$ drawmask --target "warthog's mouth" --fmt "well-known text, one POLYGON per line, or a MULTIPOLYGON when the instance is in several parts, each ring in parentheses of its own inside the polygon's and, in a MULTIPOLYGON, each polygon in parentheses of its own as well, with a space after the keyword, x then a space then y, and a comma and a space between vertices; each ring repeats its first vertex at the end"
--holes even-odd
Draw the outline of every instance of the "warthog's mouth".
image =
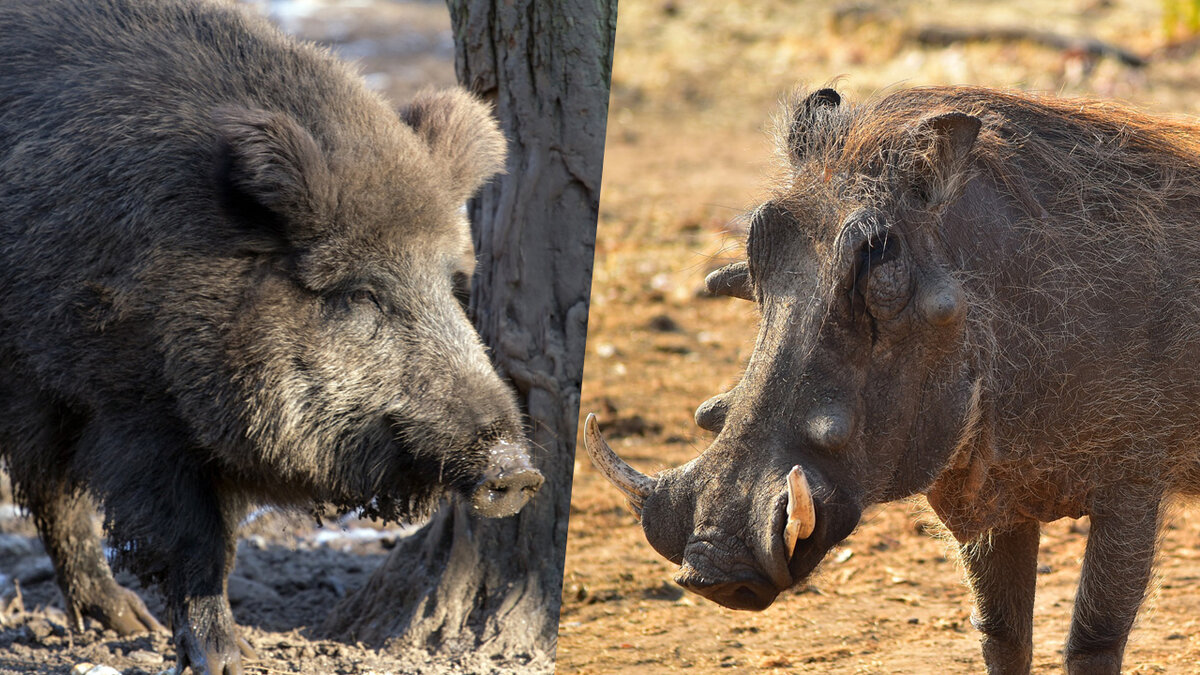
MULTIPOLYGON (((697 505, 697 484, 685 465, 650 477, 639 472, 618 457, 604 439, 594 415, 588 415, 584 430, 585 446, 594 464, 625 497, 641 521, 648 541, 661 555, 682 565, 675 579, 682 587, 732 609, 761 610, 769 606, 780 592, 807 579, 830 548, 852 532, 862 514, 853 489, 838 489, 826 479, 820 467, 795 465, 778 473, 764 468, 763 475, 747 479, 764 492, 736 496, 733 503, 727 491, 710 492, 705 515, 697 505), (711 505, 713 499, 723 503, 711 505)), ((726 484, 721 480, 711 480, 710 485, 726 484)))
POLYGON ((757 556, 750 546, 729 535, 716 538, 711 535, 703 540, 694 537, 687 545, 675 581, 686 589, 731 609, 761 611, 770 606, 781 592, 806 580, 832 547, 849 535, 857 524, 861 510, 852 504, 823 500, 819 495, 829 496, 835 493, 814 475, 816 487, 804 525, 797 532, 796 494, 784 488, 772 502, 771 516, 764 519, 772 533, 757 556))
POLYGON ((779 587, 753 565, 737 561, 731 567, 723 566, 719 569, 714 566, 705 551, 700 547, 690 545, 680 568, 673 580, 682 587, 728 608, 741 610, 760 611, 768 608, 783 589, 779 587))
POLYGON ((474 512, 481 516, 493 518, 504 517, 516 514, 533 497, 544 482, 544 476, 530 463, 530 459, 523 447, 501 440, 490 448, 488 465, 483 477, 471 492, 470 499, 474 512))

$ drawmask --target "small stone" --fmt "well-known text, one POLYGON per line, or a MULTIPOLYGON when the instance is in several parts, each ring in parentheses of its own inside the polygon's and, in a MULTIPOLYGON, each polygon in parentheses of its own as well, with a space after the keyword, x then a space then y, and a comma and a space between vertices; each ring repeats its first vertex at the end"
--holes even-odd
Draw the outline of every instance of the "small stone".
POLYGON ((162 663, 163 659, 162 655, 148 650, 140 649, 128 653, 125 657, 139 664, 154 665, 162 663))
POLYGON ((0 533, 0 555, 15 557, 21 557, 33 555, 38 552, 39 547, 35 538, 22 536, 16 534, 0 533))
POLYGON ((659 314, 648 321, 648 328, 657 332, 681 332, 681 327, 673 318, 666 314, 659 314))
POLYGON ((121 675, 120 671, 105 665, 97 665, 85 662, 77 664, 71 671, 71 675, 121 675))
POLYGON ((266 602, 277 601, 279 597, 278 593, 270 586, 236 574, 230 576, 228 580, 228 596, 231 606, 237 607, 248 601, 266 602))
POLYGON ((54 632, 53 627, 49 622, 44 619, 39 618, 28 622, 25 626, 35 638, 40 641, 48 637, 54 632))

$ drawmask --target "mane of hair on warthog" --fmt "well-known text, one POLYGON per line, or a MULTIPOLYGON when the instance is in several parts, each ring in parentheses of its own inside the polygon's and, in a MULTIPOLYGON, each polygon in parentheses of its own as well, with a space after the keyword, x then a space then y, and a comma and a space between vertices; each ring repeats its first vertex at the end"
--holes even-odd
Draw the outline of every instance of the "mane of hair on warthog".
POLYGON ((1033 602, 1040 522, 1089 514, 1092 525, 1064 660, 1071 673, 1119 673, 1126 640, 1150 577, 1163 502, 1172 494, 1200 494, 1200 227, 1200 125, 1190 121, 1152 117, 1117 104, 963 87, 908 89, 853 105, 829 88, 799 94, 780 120, 778 136, 785 163, 770 199, 752 212, 746 260, 716 271, 707 280, 711 291, 755 301, 762 313, 757 343, 740 383, 699 407, 696 423, 719 434, 709 448, 690 463, 647 478, 624 464, 605 445, 593 418, 585 436, 597 464, 629 496, 652 546, 679 566, 678 583, 721 604, 741 609, 765 609, 781 590, 806 580, 830 548, 853 531, 865 506, 923 493, 958 542, 976 598, 975 625, 981 630, 988 672, 1028 672, 1031 663, 1033 602))
POLYGON ((397 112, 326 51, 294 40, 236 6, 202 0, 13 0, 0 6, 0 393, 0 450, 20 501, 31 511, 55 567, 73 629, 90 617, 123 635, 162 627, 135 595, 115 583, 90 520, 90 495, 101 503, 116 560, 165 592, 181 673, 243 673, 239 641, 224 592, 240 522, 250 504, 262 501, 303 508, 324 502, 402 521, 425 518, 447 492, 460 494, 480 517, 516 514, 543 482, 531 463, 515 396, 497 375, 462 305, 475 262, 462 204, 504 165, 505 142, 488 106, 461 90, 425 92, 397 112))

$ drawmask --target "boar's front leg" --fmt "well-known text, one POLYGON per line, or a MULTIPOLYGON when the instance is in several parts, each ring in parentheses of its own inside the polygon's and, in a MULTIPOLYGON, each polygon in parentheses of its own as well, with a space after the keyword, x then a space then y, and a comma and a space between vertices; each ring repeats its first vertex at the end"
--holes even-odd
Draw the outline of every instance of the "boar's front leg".
POLYGON ((176 486, 172 546, 166 559, 167 569, 163 588, 168 601, 178 659, 176 672, 182 673, 188 667, 196 675, 243 675, 242 655, 253 658, 255 654, 248 644, 238 636, 226 594, 226 580, 235 560, 237 519, 232 509, 222 505, 215 487, 206 481, 198 480, 182 491, 176 486))
POLYGON ((74 630, 83 630, 85 617, 90 617, 123 636, 149 631, 165 631, 137 595, 116 582, 104 557, 99 540, 91 520, 92 512, 90 501, 83 495, 66 489, 61 482, 51 485, 39 484, 35 490, 28 490, 26 503, 37 524, 41 538, 54 564, 57 581, 65 601, 67 614, 74 630))
POLYGON ((0 428, 0 442, 8 451, 8 469, 21 502, 33 516, 44 546, 54 565, 57 583, 63 596, 72 631, 82 631, 85 617, 92 618, 121 635, 165 630, 135 593, 120 586, 115 580, 105 558, 98 533, 92 521, 95 512, 92 502, 68 476, 68 466, 84 421, 64 407, 23 391, 3 391, 4 385, 15 385, 28 379, 0 370, 0 406, 6 419, 24 421, 18 428, 24 433, 7 435, 0 428))
POLYGON ((120 544, 120 556, 144 579, 157 583, 166 597, 177 656, 177 674, 190 668, 193 675, 242 675, 242 654, 254 655, 239 639, 225 592, 226 579, 234 564, 237 526, 245 507, 238 499, 227 496, 218 470, 205 463, 203 453, 188 449, 182 439, 172 444, 169 438, 152 439, 153 447, 134 436, 114 436, 107 439, 112 447, 137 449, 138 465, 131 471, 127 461, 123 468, 106 475, 105 506, 112 532, 120 544))
POLYGON ((961 551, 977 604, 971 622, 983 633, 982 643, 987 672, 992 675, 1024 674, 1030 672, 1032 656, 1032 625, 1040 526, 1037 521, 1025 521, 1003 529, 994 530, 964 545, 961 551))
POLYGON ((1127 485, 1121 490, 1112 490, 1096 497, 1091 514, 1091 527, 1085 552, 1071 626, 1065 650, 1065 662, 1068 674, 1116 674, 1120 672, 1124 648, 1150 579, 1159 526, 1161 495, 1153 488, 1127 485))

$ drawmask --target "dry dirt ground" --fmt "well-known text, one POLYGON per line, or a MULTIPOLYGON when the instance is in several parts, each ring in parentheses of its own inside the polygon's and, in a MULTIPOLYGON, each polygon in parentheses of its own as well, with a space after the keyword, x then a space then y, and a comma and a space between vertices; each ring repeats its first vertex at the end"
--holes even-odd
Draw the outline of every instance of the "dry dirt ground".
MULTIPOLYGON (((1157 112, 1200 114, 1200 63, 1195 44, 1165 26, 1163 3, 1141 0, 865 2, 663 0, 621 3, 581 414, 596 412, 615 449, 644 472, 681 464, 703 450, 713 437, 692 422, 694 407, 735 383, 752 348, 758 316, 749 302, 703 297, 702 281, 707 271, 742 255, 739 214, 762 195, 774 164, 764 124, 791 87, 800 82, 819 85, 840 77, 838 89, 853 98, 924 83, 978 84, 1123 99, 1157 112), (1149 58, 1144 68, 1089 56, 1086 50, 1047 47, 1027 40, 926 45, 917 40, 918 30, 931 25, 1031 29, 1096 38, 1149 58)), ((970 603, 952 547, 920 500, 873 509, 806 588, 789 592, 762 614, 731 611, 684 592, 670 580, 676 568, 650 549, 633 517, 580 450, 576 463, 557 665, 559 674, 628 672, 977 673, 983 670, 976 634, 968 622, 970 603)), ((1165 533, 1157 590, 1143 611, 1127 652, 1127 673, 1200 673, 1200 508, 1182 505, 1165 533)), ((1088 522, 1084 520, 1051 523, 1043 532, 1037 603, 1034 672, 1058 672, 1088 522)))
MULTIPOLYGON (((343 595, 364 583, 399 536, 411 531, 356 521, 328 523, 320 530, 308 516, 268 513, 245 527, 229 592, 236 621, 261 658, 246 663, 248 674, 303 673, 314 675, 348 674, 496 672, 492 663, 450 663, 419 653, 372 649, 360 644, 318 639, 314 630, 343 595)), ((69 673, 80 663, 107 665, 126 675, 158 674, 174 664, 174 650, 168 635, 150 635, 124 640, 93 625, 81 634, 69 635, 49 560, 44 554, 30 520, 14 508, 0 473, 0 675, 69 673)), ((251 3, 293 33, 328 45, 345 59, 356 61, 369 84, 396 102, 404 102, 422 87, 454 84, 453 44, 448 13, 443 3, 369 0, 347 3, 318 0, 266 0, 251 3)), ((154 592, 142 593, 151 609, 162 619, 162 601, 154 592)))

